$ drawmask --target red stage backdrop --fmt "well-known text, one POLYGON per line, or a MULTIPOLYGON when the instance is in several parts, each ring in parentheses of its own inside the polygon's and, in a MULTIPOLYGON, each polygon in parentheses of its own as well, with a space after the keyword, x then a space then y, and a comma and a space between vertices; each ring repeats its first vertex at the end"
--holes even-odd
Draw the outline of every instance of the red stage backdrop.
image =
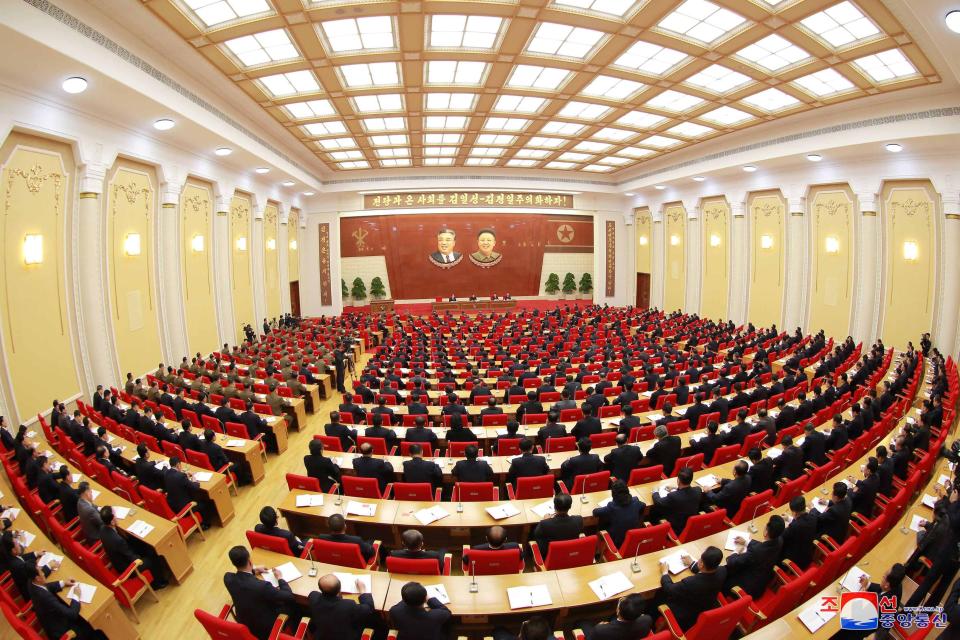
MULTIPOLYGON (((426 214, 369 216, 340 218, 340 258, 350 258, 383 256, 392 297, 396 299, 417 299, 446 297, 455 292, 460 297, 510 293, 515 296, 534 296, 539 294, 545 254, 593 254, 593 220, 591 216, 543 214, 500 214, 432 213, 426 214)), ((565 270, 554 268, 562 280, 565 270)))

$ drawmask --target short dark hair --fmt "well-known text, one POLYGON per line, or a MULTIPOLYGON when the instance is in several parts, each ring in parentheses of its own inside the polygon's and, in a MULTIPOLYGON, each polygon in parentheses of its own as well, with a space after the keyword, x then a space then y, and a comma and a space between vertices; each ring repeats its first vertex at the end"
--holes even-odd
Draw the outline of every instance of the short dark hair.
POLYGON ((549 640, 552 638, 550 625, 544 617, 540 616, 534 616, 522 622, 519 638, 522 640, 549 640))
POLYGON ((478 448, 475 444, 470 444, 465 447, 464 452, 466 459, 476 459, 478 456, 478 448))
POLYGON ((527 452, 532 451, 534 445, 533 441, 529 438, 524 437, 520 441, 519 445, 519 449, 523 452, 527 452))
POLYGON ((717 546, 708 546, 703 552, 700 558, 706 568, 712 570, 718 568, 723 559, 723 553, 717 546))
POLYGON ((266 506, 261 509, 259 516, 260 522, 266 526, 273 527, 277 526, 278 519, 277 512, 270 506, 266 506))
POLYGON ((806 510, 806 502, 804 496, 800 495, 792 498, 789 504, 790 510, 797 513, 802 512, 806 510))
POLYGON ((577 442, 578 451, 582 454, 590 453, 589 452, 592 448, 592 441, 587 437, 581 437, 577 442))
POLYGON ((636 620, 644 611, 644 600, 640 594, 634 593, 621 598, 618 608, 620 617, 628 621, 636 620))
POLYGON ((678 481, 684 485, 688 485, 692 482, 693 478, 693 470, 689 467, 682 467, 677 474, 678 481))
POLYGON ((234 567, 239 569, 244 567, 250 562, 250 553, 247 548, 241 545, 238 545, 231 548, 228 553, 229 558, 234 567))
POLYGON ((572 497, 566 493, 559 493, 554 495, 553 502, 555 511, 564 513, 569 511, 572 505, 572 497))
POLYGON ((339 513, 335 513, 328 518, 328 527, 332 532, 336 533, 341 532, 345 529, 346 523, 345 519, 343 515, 339 513))
POLYGON ((422 607, 427 598, 427 591, 419 582, 408 582, 401 588, 401 597, 403 602, 409 606, 414 607, 422 607))
POLYGON ((479 239, 480 236, 485 233, 488 233, 492 235, 496 238, 496 234, 494 230, 490 228, 483 228, 478 231, 477 238, 479 239))
POLYGON ((421 455, 423 452, 423 448, 419 443, 414 443, 409 446, 409 454, 413 456, 416 455, 421 455))
POLYGON ((779 538, 782 534, 785 528, 785 522, 780 515, 773 515, 768 521, 766 527, 769 537, 773 539, 779 538))

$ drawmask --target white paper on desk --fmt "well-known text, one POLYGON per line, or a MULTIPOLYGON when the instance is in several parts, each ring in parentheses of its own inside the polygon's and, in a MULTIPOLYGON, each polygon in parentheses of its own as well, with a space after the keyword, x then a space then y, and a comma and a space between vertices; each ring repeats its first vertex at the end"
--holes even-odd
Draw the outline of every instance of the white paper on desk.
POLYGON ((781 455, 783 451, 780 447, 772 447, 767 451, 767 456, 772 459, 775 459, 781 455))
POLYGON ((531 512, 532 511, 541 518, 544 518, 551 515, 555 513, 553 501, 551 500, 537 505, 531 508, 531 512))
POLYGON ((735 530, 730 530, 728 534, 724 548, 725 550, 734 551, 738 550, 735 541, 735 539, 739 537, 743 539, 748 545, 751 540, 751 535, 747 532, 735 530))
POLYGON ((835 611, 824 612, 820 610, 820 604, 818 603, 798 613, 798 618, 806 627, 811 633, 815 633, 831 619, 836 615, 835 611))
POLYGON ((803 443, 805 439, 805 436, 801 436, 795 439, 794 440, 794 444, 799 447, 802 446, 803 443))
POLYGON ((697 443, 706 437, 707 436, 701 436, 697 437, 691 437, 689 442, 693 444, 697 443))
POLYGON ((92 499, 94 501, 99 497, 100 493, 100 491, 91 489, 92 499))
POLYGON ((510 503, 505 504, 493 507, 489 507, 485 509, 490 516, 496 520, 500 520, 518 515, 520 512, 514 505, 510 503))
POLYGON ((860 584, 860 576, 866 576, 869 580, 869 575, 858 567, 854 565, 848 572, 841 583, 841 587, 849 591, 858 592, 862 590, 860 584))
POLYGON ((244 445, 244 441, 242 440, 235 439, 231 439, 226 441, 226 446, 231 447, 241 447, 244 445))
POLYGON ((505 428, 496 428, 495 431, 496 435, 507 435, 509 431, 505 428))
POLYGON ((20 532, 20 536, 18 538, 22 546, 26 548, 30 546, 36 537, 33 533, 24 530, 20 532))
POLYGON ((294 581, 302 576, 302 574, 292 562, 288 562, 276 567, 276 568, 280 573, 282 579, 289 583, 294 581))
POLYGON ((160 460, 162 461, 157 461, 154 466, 159 470, 163 470, 168 469, 170 465, 168 460, 160 460))
POLYGON ((600 600, 605 600, 624 592, 632 589, 633 585, 629 578, 619 571, 612 574, 599 578, 588 583, 589 586, 600 600))
POLYGON ((921 525, 927 522, 926 519, 918 515, 913 515, 909 529, 919 533, 921 530, 921 525))
POLYGON ((71 482, 75 484, 80 482, 82 478, 82 474, 71 474, 71 482))
POLYGON ((597 504, 597 507, 604 507, 608 505, 612 502, 612 497, 608 497, 601 501, 597 504))
POLYGON ((950 481, 950 479, 947 475, 943 474, 942 474, 938 477, 937 484, 941 485, 945 487, 949 485, 950 481))
POLYGON ((513 587, 506 589, 511 610, 541 606, 548 606, 553 603, 547 585, 535 585, 531 586, 513 587))
POLYGON ((31 430, 26 433, 26 435, 27 437, 32 439, 33 438, 37 437, 35 436, 37 435, 35 430, 31 430))
POLYGON ((323 505, 323 494, 302 494, 296 496, 296 507, 315 507, 323 505))
POLYGON ((375 516, 377 504, 371 503, 364 503, 350 500, 347 504, 346 512, 348 515, 371 516, 375 516))
POLYGON ((19 508, 15 508, 11 507, 3 511, 0 517, 9 519, 12 521, 16 519, 19 515, 21 510, 19 508))
POLYGON ((127 530, 131 533, 141 538, 144 538, 155 528, 148 523, 141 520, 136 520, 127 530))
POLYGON ((855 484, 855 483, 850 480, 844 477, 843 482, 847 485, 848 489, 854 489, 856 485, 855 484))
POLYGON ((450 515, 449 513, 440 506, 437 505, 432 507, 420 510, 414 513, 415 518, 424 525, 428 525, 434 522, 442 519, 450 515))
POLYGON ((96 587, 88 584, 77 582, 70 590, 67 595, 69 599, 77 599, 84 604, 89 604, 91 603, 96 592, 96 587))
POLYGON ((435 598, 440 601, 440 603, 445 605, 450 603, 450 600, 444 585, 442 584, 435 585, 423 585, 427 593, 427 598, 435 598))
POLYGON ((122 520, 129 516, 130 511, 130 507, 114 506, 113 505, 112 510, 114 515, 118 520, 122 520))
POLYGON ((732 428, 732 424, 730 423, 724 423, 726 424, 719 425, 718 430, 721 434, 725 434, 729 432, 732 428))
POLYGON ((664 417, 664 415, 660 413, 651 413, 647 415, 647 420, 652 423, 656 422, 664 417))
POLYGON ((660 558, 660 562, 665 562, 670 573, 675 575, 680 573, 689 568, 682 558, 683 552, 678 551, 674 553, 660 558))
POLYGON ((715 486, 719 483, 719 478, 713 474, 707 474, 696 479, 696 483, 700 486, 704 488, 709 488, 715 486))
POLYGON ((198 482, 206 482, 211 480, 214 475, 210 472, 196 472, 194 475, 198 482))
POLYGON ((662 499, 667 497, 670 492, 676 488, 673 485, 663 484, 658 489, 656 492, 662 499))
POLYGON ((340 580, 342 593, 351 594, 357 594, 356 581, 360 580, 364 588, 364 592, 368 593, 372 593, 372 577, 368 574, 356 574, 335 572, 334 575, 340 580))
POLYGON ((925 494, 922 499, 922 504, 933 509, 938 498, 935 495, 925 494))
POLYGON ((812 507, 822 513, 826 511, 829 506, 827 502, 821 498, 815 498, 812 502, 812 507))
POLYGON ((49 552, 45 552, 37 561, 37 567, 44 567, 49 565, 54 562, 62 563, 64 558, 63 556, 54 554, 49 552))

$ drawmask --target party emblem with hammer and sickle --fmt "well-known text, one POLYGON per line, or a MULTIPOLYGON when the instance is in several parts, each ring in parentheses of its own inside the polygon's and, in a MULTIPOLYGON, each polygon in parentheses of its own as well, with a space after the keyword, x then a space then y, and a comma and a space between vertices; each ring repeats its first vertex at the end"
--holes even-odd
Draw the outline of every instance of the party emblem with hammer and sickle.
POLYGON ((365 240, 369 232, 362 228, 360 228, 353 232, 352 236, 356 241, 356 247, 357 251, 363 251, 369 248, 369 245, 366 244, 365 240))
POLYGON ((574 231, 573 227, 567 224, 561 224, 557 229, 557 237, 559 241, 563 243, 567 243, 571 242, 574 238, 574 231))

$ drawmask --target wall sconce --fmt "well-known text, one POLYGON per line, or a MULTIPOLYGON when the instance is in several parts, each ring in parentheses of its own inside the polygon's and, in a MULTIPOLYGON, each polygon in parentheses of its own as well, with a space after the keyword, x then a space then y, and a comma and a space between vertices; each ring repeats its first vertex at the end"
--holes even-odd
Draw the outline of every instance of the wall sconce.
POLYGON ((721 243, 721 239, 719 235, 713 234, 710 237, 710 246, 713 247, 719 247, 721 243))
POLYGON ((639 240, 639 244, 642 246, 646 246, 648 244, 648 240, 647 236, 640 236, 639 240))
POLYGON ((241 236, 236 239, 236 249, 241 252, 247 250, 247 240, 245 236, 241 236))
POLYGON ((905 261, 913 262, 917 261, 919 256, 919 249, 918 244, 914 241, 905 241, 903 244, 903 256, 905 261))
POLYGON ((204 252, 204 235, 194 235, 191 241, 191 247, 194 252, 204 252))
POLYGON ((828 254, 835 254, 839 253, 840 246, 839 239, 833 236, 829 236, 825 238, 825 252, 828 254))
POLYGON ((296 240, 291 240, 289 246, 291 250, 297 250, 298 244, 296 240))
POLYGON ((42 264, 43 260, 43 236, 39 234, 29 234, 25 236, 23 243, 23 257, 26 265, 42 264))
POLYGON ((760 239, 760 245, 762 249, 772 249, 774 242, 772 236, 768 235, 762 235, 760 239))
POLYGON ((271 238, 267 240, 266 245, 267 249, 272 251, 276 249, 276 243, 275 239, 271 238))
POLYGON ((675 235, 671 235, 669 240, 671 246, 677 246, 680 244, 680 240, 679 236, 674 234, 675 235))
POLYGON ((141 241, 140 234, 136 233, 131 233, 126 235, 123 245, 124 253, 128 256, 137 256, 141 255, 141 241))

